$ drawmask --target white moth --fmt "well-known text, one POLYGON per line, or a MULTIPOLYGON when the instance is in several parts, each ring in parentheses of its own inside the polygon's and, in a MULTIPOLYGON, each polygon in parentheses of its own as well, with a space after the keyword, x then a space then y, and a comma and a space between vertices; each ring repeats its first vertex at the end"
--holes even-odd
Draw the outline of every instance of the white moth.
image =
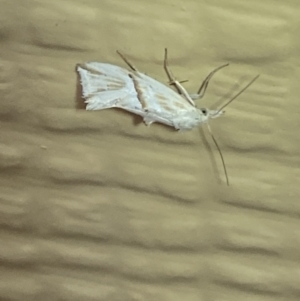
POLYGON ((167 86, 140 72, 119 52, 117 52, 130 68, 129 70, 107 63, 90 62, 83 64, 78 64, 76 68, 79 75, 82 91, 82 96, 85 100, 86 106, 86 110, 100 110, 112 108, 119 108, 133 113, 142 117, 145 124, 149 125, 155 122, 164 124, 173 127, 177 130, 189 130, 202 124, 206 123, 213 140, 220 154, 226 176, 227 184, 229 184, 227 173, 223 157, 219 147, 209 127, 208 122, 209 118, 216 118, 220 116, 224 113, 223 108, 231 102, 253 83, 259 77, 257 76, 235 96, 218 110, 211 110, 204 108, 197 108, 193 100, 203 98, 209 82, 215 72, 228 65, 224 65, 213 70, 204 80, 196 94, 189 94, 181 84, 180 82, 175 79, 168 68, 167 51, 165 48, 164 68, 170 82, 169 84, 175 86, 177 93, 167 86))

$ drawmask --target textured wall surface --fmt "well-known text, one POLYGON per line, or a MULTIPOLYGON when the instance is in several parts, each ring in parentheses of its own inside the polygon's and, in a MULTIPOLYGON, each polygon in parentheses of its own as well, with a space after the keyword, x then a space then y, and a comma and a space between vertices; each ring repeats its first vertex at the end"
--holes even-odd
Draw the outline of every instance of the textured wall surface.
POLYGON ((114 0, 51 0, 2 0, 0 14, 0 129, 0 300, 42 300, 167 301, 300 300, 300 231, 299 168, 300 84, 299 1, 177 0, 114 0), (115 51, 120 49, 142 71, 163 82, 167 81, 162 66, 164 47, 168 47, 170 64, 177 79, 189 81, 183 85, 190 91, 196 91, 206 75, 216 67, 228 62, 230 66, 218 73, 212 80, 206 95, 198 104, 210 107, 217 101, 225 101, 259 73, 260 79, 228 107, 224 116, 210 123, 225 158, 231 184, 227 188, 220 159, 205 128, 181 133, 157 124, 147 127, 132 115, 115 110, 91 112, 76 109, 77 78, 75 64, 93 60, 125 66, 115 51))

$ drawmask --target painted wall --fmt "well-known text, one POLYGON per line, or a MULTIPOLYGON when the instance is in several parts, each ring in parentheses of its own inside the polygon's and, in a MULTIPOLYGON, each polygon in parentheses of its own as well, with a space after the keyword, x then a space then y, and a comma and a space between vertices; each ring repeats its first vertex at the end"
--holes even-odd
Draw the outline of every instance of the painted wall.
POLYGON ((123 300, 187 301, 212 300, 300 300, 300 233, 299 168, 300 84, 299 1, 175 0, 149 1, 41 0, 1 2, 0 60, 0 300, 123 300), (139 70, 166 84, 167 80, 162 64, 165 46, 169 51, 169 63, 178 80, 190 80, 183 85, 191 92, 195 92, 207 74, 216 67, 228 62, 230 66, 217 73, 211 82, 204 99, 197 102, 199 106, 213 107, 225 102, 259 73, 261 77, 226 109, 226 114, 210 123, 225 158, 230 184, 227 188, 220 158, 205 127, 188 132, 178 132, 160 125, 145 126, 138 117, 116 110, 89 112, 78 109, 76 64, 95 60, 127 67, 115 52, 121 50, 139 70))

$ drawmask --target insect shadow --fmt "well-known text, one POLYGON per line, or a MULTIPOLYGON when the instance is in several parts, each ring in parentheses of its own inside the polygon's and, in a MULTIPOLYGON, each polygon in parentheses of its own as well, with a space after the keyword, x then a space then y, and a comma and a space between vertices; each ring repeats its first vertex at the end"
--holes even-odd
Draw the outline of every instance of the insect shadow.
POLYGON ((212 165, 213 172, 217 175, 216 178, 220 184, 222 182, 218 175, 219 175, 218 170, 217 164, 212 147, 210 143, 209 143, 205 134, 204 131, 203 127, 199 127, 198 130, 202 140, 205 148, 207 151, 208 152, 210 161, 212 165))
POLYGON ((76 85, 75 103, 75 107, 76 109, 80 109, 85 110, 86 108, 85 100, 84 99, 82 95, 82 87, 80 83, 80 78, 78 73, 76 69, 75 68, 75 72, 77 76, 76 85))
POLYGON ((220 97, 220 99, 214 102, 211 107, 213 108, 217 108, 219 107, 229 99, 231 99, 237 92, 235 91, 239 91, 241 84, 246 81, 247 77, 248 76, 242 76, 238 81, 237 80, 228 91, 220 97))

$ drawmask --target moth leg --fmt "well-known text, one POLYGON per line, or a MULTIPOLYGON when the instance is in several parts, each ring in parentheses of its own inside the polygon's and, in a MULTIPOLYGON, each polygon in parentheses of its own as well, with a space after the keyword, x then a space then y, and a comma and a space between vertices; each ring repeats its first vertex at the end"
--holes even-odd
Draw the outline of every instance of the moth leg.
POLYGON ((153 123, 159 123, 170 126, 173 126, 173 122, 166 118, 162 117, 158 114, 155 112, 146 112, 145 116, 143 118, 144 123, 148 126, 149 126, 153 123))
POLYGON ((204 96, 210 80, 215 73, 219 70, 229 65, 228 63, 226 64, 221 66, 215 69, 211 72, 209 74, 204 80, 201 85, 196 94, 191 94, 189 95, 193 100, 200 99, 204 96))
POLYGON ((117 52, 120 56, 130 68, 134 71, 138 71, 136 67, 128 61, 128 59, 121 53, 117 50, 117 52))
POLYGON ((167 52, 167 48, 165 48, 164 66, 165 71, 167 75, 171 85, 174 84, 179 94, 183 96, 188 102, 194 106, 196 105, 188 93, 185 89, 180 83, 180 82, 176 80, 169 69, 168 64, 167 52))
POLYGON ((148 126, 149 126, 156 121, 153 117, 146 115, 143 119, 144 123, 148 126))

